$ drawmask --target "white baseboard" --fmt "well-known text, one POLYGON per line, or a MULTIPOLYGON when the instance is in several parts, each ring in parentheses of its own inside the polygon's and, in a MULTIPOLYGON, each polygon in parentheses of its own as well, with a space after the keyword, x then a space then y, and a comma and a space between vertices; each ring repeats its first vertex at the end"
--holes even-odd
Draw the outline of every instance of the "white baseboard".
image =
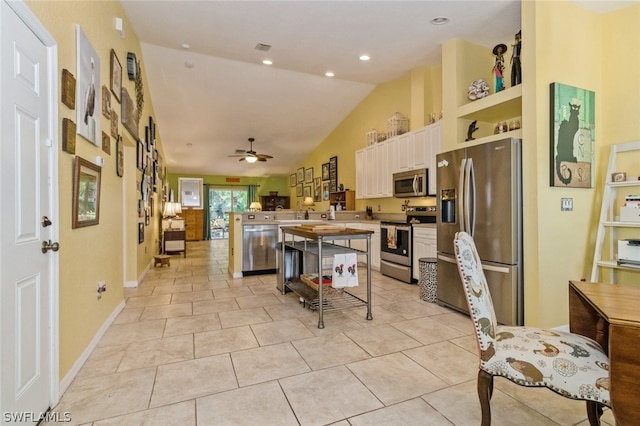
POLYGON ((137 281, 125 281, 123 285, 123 287, 128 288, 137 288, 139 284, 140 283, 136 280, 137 281))
POLYGON ((62 396, 93 351, 102 337, 118 315, 124 308, 126 304, 125 300, 122 300, 116 307, 97 332, 89 344, 77 360, 69 371, 61 381, 59 385, 59 395, 62 396))

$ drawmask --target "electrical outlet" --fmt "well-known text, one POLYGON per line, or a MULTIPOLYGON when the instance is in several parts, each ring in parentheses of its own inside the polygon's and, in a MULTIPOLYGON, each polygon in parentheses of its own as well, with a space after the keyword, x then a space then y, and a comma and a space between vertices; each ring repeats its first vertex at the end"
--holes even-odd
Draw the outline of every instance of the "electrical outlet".
POLYGON ((573 199, 571 198, 561 198, 561 211, 572 211, 573 209, 573 199))

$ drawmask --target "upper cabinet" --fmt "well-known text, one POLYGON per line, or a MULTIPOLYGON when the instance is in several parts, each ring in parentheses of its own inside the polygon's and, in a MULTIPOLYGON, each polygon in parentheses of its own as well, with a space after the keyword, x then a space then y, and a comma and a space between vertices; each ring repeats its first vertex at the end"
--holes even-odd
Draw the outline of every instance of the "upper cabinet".
POLYGON ((435 157, 441 150, 441 121, 419 129, 364 148, 356 152, 356 178, 357 198, 361 199, 368 198, 384 198, 393 196, 393 186, 392 179, 393 173, 427 168, 429 172, 429 194, 433 196, 436 192, 436 176, 435 157))

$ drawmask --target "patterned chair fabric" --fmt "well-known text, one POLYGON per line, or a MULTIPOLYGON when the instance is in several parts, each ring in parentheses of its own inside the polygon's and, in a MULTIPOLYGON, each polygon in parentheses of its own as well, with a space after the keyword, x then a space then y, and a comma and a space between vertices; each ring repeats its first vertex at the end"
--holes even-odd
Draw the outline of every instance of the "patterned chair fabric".
POLYGON ((467 233, 458 232, 455 239, 456 260, 466 296, 469 311, 474 324, 480 355, 479 369, 493 376, 502 376, 521 386, 546 387, 565 397, 596 402, 610 407, 609 384, 609 360, 598 343, 580 335, 564 332, 527 327, 502 326, 497 324, 493 306, 486 279, 473 239, 467 233))

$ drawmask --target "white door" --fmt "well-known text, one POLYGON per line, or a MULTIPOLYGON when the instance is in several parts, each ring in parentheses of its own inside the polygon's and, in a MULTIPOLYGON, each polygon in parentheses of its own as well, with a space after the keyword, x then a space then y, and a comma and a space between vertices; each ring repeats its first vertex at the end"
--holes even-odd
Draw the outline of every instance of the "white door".
POLYGON ((57 97, 51 93, 57 91, 55 45, 33 31, 45 31, 24 5, 16 2, 10 7, 4 0, 0 0, 1 33, 0 38, 0 54, 2 58, 0 72, 0 126, 1 132, 0 155, 0 198, 2 205, 0 212, 0 253, 2 262, 0 268, 0 350, 2 373, 0 393, 3 422, 30 424, 38 421, 38 416, 57 400, 57 288, 58 254, 50 250, 43 254, 43 242, 55 241, 58 235, 57 180, 53 172, 57 166, 56 118, 57 97))

